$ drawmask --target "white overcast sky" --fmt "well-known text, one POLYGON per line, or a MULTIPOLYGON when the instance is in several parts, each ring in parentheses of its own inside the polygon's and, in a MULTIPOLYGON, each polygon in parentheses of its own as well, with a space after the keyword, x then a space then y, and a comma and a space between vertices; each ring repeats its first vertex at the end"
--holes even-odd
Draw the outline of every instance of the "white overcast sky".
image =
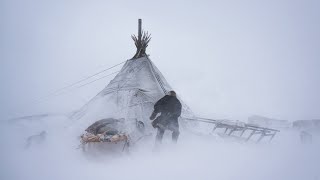
POLYGON ((1 83, 0 104, 0 114, 2 119, 25 115, 52 112, 66 112, 79 108, 107 85, 111 78, 104 79, 79 89, 73 89, 60 96, 52 97, 38 102, 39 98, 44 97, 51 92, 96 72, 130 58, 135 54, 135 47, 129 35, 137 32, 137 18, 143 18, 143 28, 152 33, 152 38, 147 52, 171 85, 190 107, 200 116, 215 118, 223 117, 245 121, 247 116, 255 114, 290 120, 320 118, 320 12, 320 1, 312 0, 298 1, 294 0, 242 1, 235 0, 219 1, 171 1, 141 1, 75 0, 71 1, 61 0, 44 1, 40 0, 0 0, 0 63, 0 79, 1 83))

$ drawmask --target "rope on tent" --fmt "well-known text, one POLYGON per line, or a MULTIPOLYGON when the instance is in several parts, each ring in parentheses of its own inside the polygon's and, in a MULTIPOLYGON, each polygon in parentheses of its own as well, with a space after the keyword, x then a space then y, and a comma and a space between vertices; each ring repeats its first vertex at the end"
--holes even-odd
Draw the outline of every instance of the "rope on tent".
MULTIPOLYGON (((97 81, 110 76, 114 74, 120 72, 118 71, 111 73, 107 75, 97 79, 90 82, 77 87, 76 88, 78 89, 82 87, 90 84, 97 81)), ((64 94, 70 92, 70 89, 69 91, 61 92, 58 93, 58 92, 49 96, 43 98, 37 101, 38 102, 44 101, 46 98, 59 96, 64 94)))
POLYGON ((147 57, 148 61, 148 62, 150 65, 152 71, 155 76, 156 79, 165 95, 167 94, 167 90, 165 89, 162 81, 159 75, 155 70, 152 64, 150 59, 147 57))
MULTIPOLYGON (((96 73, 85 78, 70 84, 67 86, 61 88, 54 91, 48 95, 37 100, 37 102, 40 102, 50 97, 60 95, 64 93, 58 93, 64 90, 68 89, 75 86, 80 83, 85 81, 100 74, 118 66, 126 62, 127 62, 127 60, 122 62, 105 69, 96 73)), ((112 73, 102 77, 98 79, 85 84, 77 87, 78 88, 79 88, 92 83, 98 80, 100 80, 111 75, 116 73, 120 71, 118 71, 113 73, 112 73)))
POLYGON ((97 79, 87 83, 77 87, 77 88, 81 88, 82 87, 90 84, 97 81, 107 77, 114 74, 118 73, 121 71, 117 71, 112 73, 111 73, 107 75, 97 79))
POLYGON ((57 90, 52 93, 53 94, 55 93, 63 90, 74 86, 91 78, 100 74, 104 72, 120 65, 126 62, 128 60, 124 61, 120 63, 108 68, 98 72, 85 78, 75 82, 67 86, 61 88, 57 90))

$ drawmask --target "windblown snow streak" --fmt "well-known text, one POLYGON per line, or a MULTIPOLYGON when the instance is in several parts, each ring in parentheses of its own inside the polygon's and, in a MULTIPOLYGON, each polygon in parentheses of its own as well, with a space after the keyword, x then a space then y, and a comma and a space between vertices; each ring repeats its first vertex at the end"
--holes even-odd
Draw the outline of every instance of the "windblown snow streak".
MULTIPOLYGON (((29 180, 84 179, 116 179, 120 180, 131 179, 151 179, 155 180, 170 179, 182 179, 187 180, 200 179, 204 180, 219 179, 238 180, 242 179, 251 180, 279 180, 288 179, 292 180, 311 179, 318 179, 320 174, 318 169, 320 160, 318 143, 303 145, 299 143, 297 133, 288 131, 282 132, 280 137, 276 138, 273 144, 245 144, 232 141, 226 141, 214 136, 199 136, 182 131, 179 143, 175 146, 171 144, 169 136, 165 138, 162 148, 156 151, 153 150, 153 137, 137 148, 131 150, 130 154, 102 154, 90 155, 83 153, 81 149, 77 149, 78 141, 74 137, 73 132, 63 127, 63 123, 59 123, 54 127, 49 126, 46 130, 48 133, 45 141, 25 149, 26 137, 39 132, 38 128, 47 121, 52 121, 58 117, 52 119, 44 118, 38 122, 38 126, 23 127, 17 123, 1 123, 1 147, 0 179, 29 180)), ((60 117, 63 122, 68 122, 68 119, 60 117)))

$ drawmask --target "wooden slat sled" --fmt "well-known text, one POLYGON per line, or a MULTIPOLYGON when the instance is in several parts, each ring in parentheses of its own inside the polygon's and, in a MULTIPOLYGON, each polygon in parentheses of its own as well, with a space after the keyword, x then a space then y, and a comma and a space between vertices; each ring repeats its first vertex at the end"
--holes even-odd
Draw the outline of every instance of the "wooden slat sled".
POLYGON ((198 118, 183 118, 181 119, 192 121, 198 121, 198 122, 214 124, 214 126, 212 132, 214 132, 218 129, 224 129, 224 134, 228 136, 232 136, 231 135, 240 137, 246 141, 248 141, 253 138, 254 135, 260 135, 258 139, 256 141, 257 143, 261 141, 264 137, 269 137, 269 143, 275 137, 276 133, 281 132, 278 130, 269 128, 261 127, 255 125, 243 123, 228 123, 227 121, 210 119, 206 118, 202 118, 196 117, 198 118), (248 136, 244 137, 245 132, 250 132, 248 136), (237 132, 239 133, 234 133, 237 132))

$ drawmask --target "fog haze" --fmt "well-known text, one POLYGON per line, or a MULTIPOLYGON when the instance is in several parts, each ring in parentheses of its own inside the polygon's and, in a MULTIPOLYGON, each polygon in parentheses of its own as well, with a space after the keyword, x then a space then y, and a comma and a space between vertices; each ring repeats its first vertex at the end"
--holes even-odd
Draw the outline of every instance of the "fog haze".
MULTIPOLYGON (((1 64, 0 69, 1 91, 0 111, 2 119, 6 119, 26 115, 50 112, 55 113, 63 113, 78 109, 106 86, 112 77, 105 78, 82 88, 73 88, 61 95, 39 100, 58 89, 94 73, 131 58, 135 52, 135 46, 129 35, 137 33, 137 18, 143 18, 143 28, 152 33, 152 39, 147 50, 149 56, 172 86, 182 98, 199 116, 215 118, 227 118, 245 120, 249 115, 258 114, 276 118, 293 120, 319 118, 320 96, 319 47, 320 43, 320 3, 316 1, 165 1, 47 1, 33 0, 29 1, 1 0, 1 64)), ((106 73, 117 71, 119 67, 106 73)))
MULTIPOLYGON (((137 33, 137 18, 143 19, 143 28, 153 35, 147 51, 151 59, 183 101, 199 116, 216 119, 223 118, 246 121, 248 116, 255 114, 280 119, 294 120, 320 118, 320 74, 319 70, 320 64, 320 1, 313 0, 299 1, 294 0, 242 1, 185 1, 148 1, 144 0, 128 1, 86 0, 54 1, 30 0, 0 0, 0 140, 1 144, 0 163, 0 179, 10 180, 77 179, 140 179, 178 179, 187 180, 192 179, 265 180, 315 180, 319 179, 319 137, 319 127, 316 121, 303 121, 291 127, 289 123, 273 121, 275 128, 280 130, 269 143, 268 139, 273 137, 270 131, 260 130, 261 135, 267 135, 258 143, 260 135, 254 130, 232 132, 239 127, 248 127, 243 123, 235 121, 217 121, 234 128, 228 132, 221 128, 213 133, 214 124, 191 125, 186 127, 181 123, 178 143, 173 145, 171 141, 171 134, 166 132, 162 144, 157 148, 154 144, 156 130, 146 123, 151 128, 149 134, 132 138, 137 129, 130 134, 128 152, 123 152, 125 145, 115 154, 108 151, 114 144, 98 149, 95 143, 80 144, 80 136, 88 125, 99 119, 88 115, 86 123, 65 114, 79 109, 104 88, 116 74, 100 79, 109 74, 119 71, 122 64, 69 88, 60 90, 64 87, 133 57, 136 49, 130 35, 137 33), (16 117, 48 113, 52 115, 42 115, 5 121, 16 117)), ((135 127, 139 124, 133 118, 129 124, 135 127)), ((104 106, 98 106, 103 110, 111 110, 104 106)), ((90 107, 95 110, 99 102, 90 107)), ((127 131, 126 127, 118 131, 127 131)))

